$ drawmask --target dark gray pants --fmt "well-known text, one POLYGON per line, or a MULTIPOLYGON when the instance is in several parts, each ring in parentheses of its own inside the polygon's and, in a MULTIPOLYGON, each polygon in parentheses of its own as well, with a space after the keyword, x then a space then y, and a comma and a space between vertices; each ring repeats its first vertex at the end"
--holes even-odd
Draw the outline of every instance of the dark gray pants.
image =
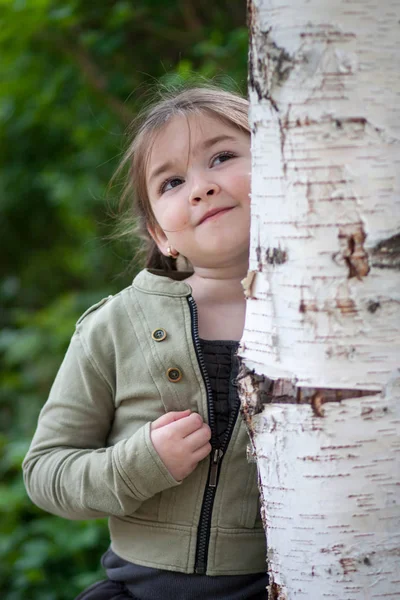
POLYGON ((78 596, 75 600, 188 600, 192 599, 213 600, 266 600, 267 594, 268 577, 267 573, 227 576, 211 576, 188 574, 145 567, 131 563, 119 557, 109 548, 102 558, 102 564, 109 579, 94 584, 78 596))
POLYGON ((131 600, 135 598, 130 592, 126 590, 125 586, 121 583, 108 580, 102 580, 104 581, 97 582, 82 592, 75 600, 131 600))

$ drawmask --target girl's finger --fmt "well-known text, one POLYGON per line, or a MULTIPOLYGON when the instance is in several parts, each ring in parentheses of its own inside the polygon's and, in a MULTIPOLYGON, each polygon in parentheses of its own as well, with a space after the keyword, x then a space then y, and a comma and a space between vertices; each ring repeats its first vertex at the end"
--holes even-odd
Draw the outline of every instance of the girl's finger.
POLYGON ((187 409, 183 411, 172 411, 165 414, 160 417, 154 421, 151 425, 151 429, 152 431, 159 428, 163 427, 181 419, 189 416, 191 411, 190 409, 187 409))
POLYGON ((196 464, 205 458, 210 454, 212 448, 210 443, 206 443, 206 444, 199 448, 194 452, 192 456, 193 460, 196 464))
POLYGON ((185 443, 188 447, 189 451, 194 452, 205 445, 210 440, 211 436, 211 431, 208 425, 204 424, 203 423, 203 427, 186 436, 185 443))
POLYGON ((191 413, 191 414, 171 424, 171 428, 178 437, 185 438, 189 435, 203 426, 203 420, 201 416, 197 413, 191 413))

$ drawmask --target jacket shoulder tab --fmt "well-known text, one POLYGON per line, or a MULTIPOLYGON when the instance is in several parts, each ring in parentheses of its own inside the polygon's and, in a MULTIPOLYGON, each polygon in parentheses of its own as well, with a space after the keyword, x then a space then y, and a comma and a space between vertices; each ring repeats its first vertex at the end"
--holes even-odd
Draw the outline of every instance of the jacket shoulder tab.
POLYGON ((80 317, 76 323, 76 327, 77 326, 91 313, 97 310, 102 306, 108 302, 114 296, 110 295, 109 295, 93 305, 86 310, 80 317))

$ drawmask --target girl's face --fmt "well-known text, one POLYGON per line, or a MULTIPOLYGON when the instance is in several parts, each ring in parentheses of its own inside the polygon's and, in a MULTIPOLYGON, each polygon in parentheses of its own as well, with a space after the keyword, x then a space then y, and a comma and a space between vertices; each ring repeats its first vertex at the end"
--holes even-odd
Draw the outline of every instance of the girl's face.
POLYGON ((194 114, 189 116, 177 116, 172 118, 156 137, 149 158, 146 174, 148 195, 158 226, 150 232, 162 253, 167 255, 169 245, 188 259, 194 267, 210 268, 248 257, 250 222, 250 135, 207 114, 194 114))

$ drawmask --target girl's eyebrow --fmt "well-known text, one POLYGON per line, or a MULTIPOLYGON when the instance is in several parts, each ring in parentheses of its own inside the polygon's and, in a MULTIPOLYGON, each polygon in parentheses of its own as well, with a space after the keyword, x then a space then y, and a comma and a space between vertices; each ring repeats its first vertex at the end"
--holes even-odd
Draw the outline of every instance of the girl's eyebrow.
POLYGON ((226 135, 222 135, 214 137, 204 141, 202 145, 203 149, 207 149, 219 142, 224 141, 236 141, 235 137, 233 136, 228 135, 224 134, 226 135))
POLYGON ((165 162, 167 163, 164 163, 158 167, 150 174, 149 178, 149 182, 153 179, 158 177, 160 175, 167 171, 172 170, 173 166, 174 165, 170 162, 165 162))
MULTIPOLYGON (((201 145, 201 149, 208 149, 214 145, 222 141, 229 141, 231 142, 236 141, 235 137, 228 135, 220 135, 215 137, 214 137, 204 141, 201 145)), ((151 173, 149 177, 149 181, 168 171, 173 169, 173 163, 167 162, 162 164, 158 167, 151 173)))

